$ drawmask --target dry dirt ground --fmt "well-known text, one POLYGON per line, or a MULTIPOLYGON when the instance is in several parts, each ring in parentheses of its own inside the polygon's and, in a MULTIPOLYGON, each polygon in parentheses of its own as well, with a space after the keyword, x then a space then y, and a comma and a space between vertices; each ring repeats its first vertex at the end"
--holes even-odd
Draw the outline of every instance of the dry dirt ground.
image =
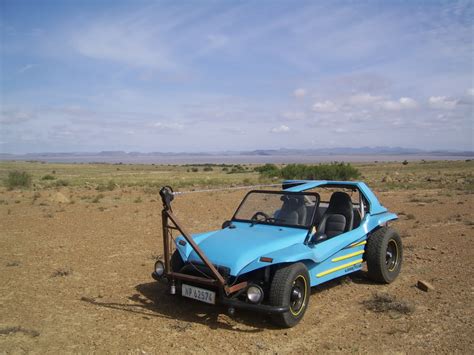
MULTIPOLYGON (((373 284, 361 273, 313 289, 308 310, 302 322, 293 329, 277 329, 262 315, 238 311, 233 319, 229 317, 224 309, 169 295, 165 286, 152 280, 150 276, 155 258, 161 253, 160 204, 156 195, 144 194, 142 190, 124 189, 107 192, 94 201, 97 192, 79 188, 65 188, 57 190, 31 191, 1 191, 0 220, 0 353, 32 352, 45 353, 84 352, 128 352, 132 353, 195 352, 266 352, 271 353, 348 352, 392 353, 445 352, 473 353, 474 349, 473 299, 474 249, 474 194, 439 189, 377 192, 382 203, 400 215, 400 220, 393 225, 401 232, 405 250, 402 272, 397 280, 389 285, 373 284), (379 293, 389 294, 404 307, 377 312, 366 305, 379 293), (418 280, 429 281, 435 289, 425 293, 414 286, 418 280)), ((194 232, 216 228, 233 213, 244 191, 182 195, 175 202, 175 212, 194 232)))

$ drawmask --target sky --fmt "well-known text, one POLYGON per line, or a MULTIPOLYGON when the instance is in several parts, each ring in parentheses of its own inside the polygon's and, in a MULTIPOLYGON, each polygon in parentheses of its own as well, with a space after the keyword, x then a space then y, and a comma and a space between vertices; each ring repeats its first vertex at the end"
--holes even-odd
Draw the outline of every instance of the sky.
POLYGON ((190 152, 289 148, 312 149, 334 147, 395 146, 426 149, 473 150, 474 54, 474 1, 466 1, 184 1, 60 0, 0 0, 0 153, 77 152, 112 150, 151 152, 155 151, 190 152))

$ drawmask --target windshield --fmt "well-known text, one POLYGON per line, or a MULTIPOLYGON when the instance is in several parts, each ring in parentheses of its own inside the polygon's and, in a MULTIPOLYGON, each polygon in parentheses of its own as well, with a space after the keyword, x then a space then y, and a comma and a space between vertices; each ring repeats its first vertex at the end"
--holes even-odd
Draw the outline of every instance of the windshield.
POLYGON ((318 201, 318 195, 314 193, 299 193, 264 191, 251 191, 244 199, 234 216, 233 220, 254 223, 272 224, 285 226, 309 228, 312 222, 314 214, 318 201))

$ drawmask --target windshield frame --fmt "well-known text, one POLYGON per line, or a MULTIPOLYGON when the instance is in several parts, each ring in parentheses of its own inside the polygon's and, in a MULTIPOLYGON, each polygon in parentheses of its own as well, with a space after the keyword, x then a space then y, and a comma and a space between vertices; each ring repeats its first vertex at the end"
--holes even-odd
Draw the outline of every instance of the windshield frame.
POLYGON ((237 208, 232 217, 231 221, 236 222, 250 223, 259 224, 273 226, 295 228, 307 230, 311 229, 314 224, 315 220, 316 213, 320 202, 320 195, 316 192, 304 192, 306 191, 297 192, 281 190, 250 190, 244 197, 237 208), (315 205, 311 218, 311 222, 306 226, 297 225, 280 223, 276 222, 274 223, 262 221, 258 221, 258 223, 255 223, 255 221, 245 219, 241 219, 235 218, 242 206, 243 206, 249 195, 254 194, 254 193, 267 194, 289 195, 306 196, 312 196, 316 198, 315 205))

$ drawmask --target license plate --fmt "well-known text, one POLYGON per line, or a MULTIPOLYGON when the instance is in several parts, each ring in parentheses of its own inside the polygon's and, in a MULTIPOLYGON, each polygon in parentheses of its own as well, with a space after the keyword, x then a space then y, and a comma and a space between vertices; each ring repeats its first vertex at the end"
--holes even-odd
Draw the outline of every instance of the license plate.
POLYGON ((211 304, 215 304, 215 292, 200 288, 184 284, 182 284, 182 296, 190 298, 211 304))

